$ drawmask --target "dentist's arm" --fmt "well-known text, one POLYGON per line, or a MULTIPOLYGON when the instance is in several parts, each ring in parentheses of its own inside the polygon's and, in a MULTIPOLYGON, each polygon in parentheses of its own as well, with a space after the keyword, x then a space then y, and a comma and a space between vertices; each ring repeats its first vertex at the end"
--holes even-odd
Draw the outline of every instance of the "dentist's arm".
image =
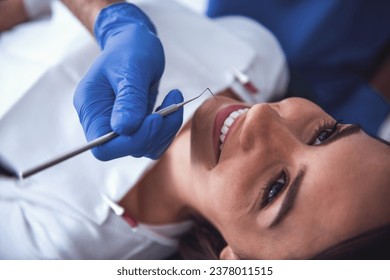
MULTIPOLYGON (((139 157, 146 156, 152 158, 159 158, 172 141, 182 123, 183 111, 180 110, 164 118, 156 114, 151 114, 155 103, 159 81, 164 69, 164 52, 154 26, 148 17, 136 6, 123 1, 103 0, 62 0, 65 4, 96 38, 102 50, 101 54, 96 60, 78 86, 74 98, 74 103, 86 136, 89 141, 114 130, 120 136, 101 146, 93 149, 93 153, 99 160, 108 160, 129 155, 139 157)), ((182 101, 182 94, 176 90, 167 95, 162 107, 182 101)))
POLYGON ((36 19, 42 16, 50 14, 51 10, 51 0, 0 0, 0 32, 5 31, 19 24, 27 21, 36 19))
POLYGON ((94 26, 95 20, 100 11, 107 6, 111 4, 124 2, 124 1, 117 0, 63 0, 62 1, 71 11, 83 24, 88 30, 92 35, 94 32, 94 26))
POLYGON ((0 32, 7 30, 20 23, 24 22, 28 20, 28 15, 26 10, 24 4, 23 0, 11 0, 13 1, 7 0, 9 1, 0 1, 0 32))

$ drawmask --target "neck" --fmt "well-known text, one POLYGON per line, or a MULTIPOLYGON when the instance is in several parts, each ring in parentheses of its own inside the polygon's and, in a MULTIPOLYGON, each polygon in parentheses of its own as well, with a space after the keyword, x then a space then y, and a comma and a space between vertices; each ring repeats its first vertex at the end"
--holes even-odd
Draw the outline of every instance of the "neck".
POLYGON ((140 222, 152 224, 160 224, 173 223, 185 220, 188 216, 189 211, 186 206, 185 199, 185 190, 191 184, 190 173, 190 125, 188 122, 176 138, 170 147, 163 156, 126 195, 120 203, 124 207, 140 222))

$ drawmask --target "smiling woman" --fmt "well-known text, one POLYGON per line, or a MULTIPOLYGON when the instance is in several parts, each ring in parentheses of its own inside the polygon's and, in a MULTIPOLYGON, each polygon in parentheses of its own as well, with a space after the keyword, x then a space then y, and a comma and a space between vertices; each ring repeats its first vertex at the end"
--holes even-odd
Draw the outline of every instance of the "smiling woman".
MULTIPOLYGON (((191 258, 302 259, 317 257, 326 258, 340 245, 344 255, 353 258, 352 250, 366 246, 382 231, 388 232, 388 226, 383 229, 374 230, 390 223, 390 207, 388 202, 390 195, 390 149, 388 145, 365 134, 358 125, 339 124, 316 105, 304 99, 292 98, 277 103, 259 104, 249 107, 231 99, 219 97, 202 105, 194 115, 187 141, 191 143, 191 152, 186 159, 188 179, 181 188, 187 195, 188 203, 196 214, 197 227, 182 240, 182 256, 191 258), (224 121, 228 120, 229 128, 217 133, 224 121), (217 146, 215 142, 215 134, 222 135, 217 146), (229 119, 232 115, 236 117, 232 123, 229 119), (241 108, 249 108, 238 113, 241 108)), ((384 254, 375 256, 371 251, 370 258, 382 258, 384 254)), ((379 247, 388 249, 388 240, 379 247)), ((339 252, 333 257, 342 258, 339 252)), ((172 154, 171 161, 176 161, 172 154)))
MULTIPOLYGON (((302 259, 318 257, 334 257, 380 237, 390 236, 386 230, 375 230, 390 223, 389 186, 390 151, 389 146, 370 137, 356 125, 345 124, 334 119, 313 103, 301 98, 291 98, 272 103, 266 101, 281 99, 286 89, 288 76, 286 62, 278 42, 265 28, 250 20, 235 16, 212 20, 191 13, 173 1, 139 1, 158 28, 166 56, 166 70, 160 84, 163 93, 174 87, 181 88, 185 101, 208 86, 220 95, 203 102, 199 99, 185 106, 184 119, 186 123, 160 160, 154 161, 143 158, 126 157, 108 162, 100 162, 87 153, 23 181, 0 177, 0 259, 162 259, 170 257, 177 250, 180 237, 189 232, 182 245, 191 246, 192 258, 263 259, 302 259)), ((72 92, 99 52, 96 45, 75 20, 59 2, 54 2, 53 19, 42 25, 19 27, 30 43, 0 44, 5 54, 11 53, 0 66, 1 87, 10 82, 12 90, 0 90, 1 100, 11 100, 0 112, 0 149, 15 166, 27 167, 82 143, 85 139, 72 105, 72 92), (18 50, 20 44, 45 54, 50 49, 67 50, 45 68, 33 68, 28 73, 43 73, 27 83, 23 78, 32 75, 8 76, 10 67, 20 73, 26 69, 24 60, 19 64, 11 50, 18 50), (51 45, 52 34, 58 34, 59 44, 51 45), (15 84, 32 84, 31 88, 18 89, 15 84), (28 38, 43 38, 44 33, 48 40, 33 42, 28 38)), ((167 139, 161 134, 158 138, 169 145, 171 138, 167 139)), ((160 94, 155 105, 163 103, 164 94, 160 94)))

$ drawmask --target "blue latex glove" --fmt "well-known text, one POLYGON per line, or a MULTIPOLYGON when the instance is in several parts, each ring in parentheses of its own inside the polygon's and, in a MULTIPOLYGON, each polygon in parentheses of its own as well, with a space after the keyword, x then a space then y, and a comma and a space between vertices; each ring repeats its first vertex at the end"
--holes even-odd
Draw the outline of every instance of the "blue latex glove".
MULTIPOLYGON (((153 25, 146 15, 136 6, 126 3, 117 3, 103 9, 98 16, 95 25, 95 35, 103 51, 96 60, 78 86, 74 97, 74 103, 86 136, 87 140, 90 141, 111 131, 115 131, 120 136, 111 141, 92 150, 95 157, 101 160, 108 160, 129 155, 138 157, 145 156, 154 159, 159 158, 169 145, 182 124, 183 109, 163 118, 155 114, 151 114, 155 103, 158 85, 164 69, 164 55, 163 48, 153 25)), ((177 91, 173 91, 167 96, 162 105, 164 107, 183 100, 181 93, 177 91)))

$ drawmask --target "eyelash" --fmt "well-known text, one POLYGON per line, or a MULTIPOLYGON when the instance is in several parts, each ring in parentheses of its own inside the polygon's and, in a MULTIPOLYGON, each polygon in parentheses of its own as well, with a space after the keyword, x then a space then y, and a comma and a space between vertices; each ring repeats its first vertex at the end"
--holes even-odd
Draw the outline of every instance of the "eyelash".
POLYGON ((320 121, 314 133, 312 134, 314 135, 310 141, 309 140, 309 145, 320 145, 324 143, 334 135, 337 131, 339 125, 341 121, 337 121, 326 119, 322 119, 324 120, 320 121), (326 139, 321 142, 316 144, 315 142, 322 132, 326 132, 325 131, 329 133, 326 138, 326 139))
POLYGON ((284 171, 280 172, 276 178, 274 178, 267 183, 265 189, 264 189, 261 201, 261 208, 263 208, 268 205, 278 197, 281 192, 285 189, 288 184, 288 179, 287 172, 283 170, 284 171), (272 191, 275 184, 284 184, 279 188, 278 193, 272 197, 270 197, 270 195, 272 191))
MULTIPOLYGON (((277 177, 269 181, 266 186, 261 200, 261 208, 265 207, 274 201, 279 195, 288 185, 288 173, 284 170, 279 173, 277 177), (277 192, 274 196, 270 197, 271 192, 274 190, 274 187, 278 187, 277 192), (282 186, 275 184, 283 184, 282 186)), ((314 135, 312 139, 309 143, 311 145, 320 145, 324 143, 333 136, 337 132, 340 121, 335 121, 325 119, 321 121, 313 134, 314 135), (321 142, 317 144, 315 143, 321 133, 327 131, 326 139, 321 142)))

